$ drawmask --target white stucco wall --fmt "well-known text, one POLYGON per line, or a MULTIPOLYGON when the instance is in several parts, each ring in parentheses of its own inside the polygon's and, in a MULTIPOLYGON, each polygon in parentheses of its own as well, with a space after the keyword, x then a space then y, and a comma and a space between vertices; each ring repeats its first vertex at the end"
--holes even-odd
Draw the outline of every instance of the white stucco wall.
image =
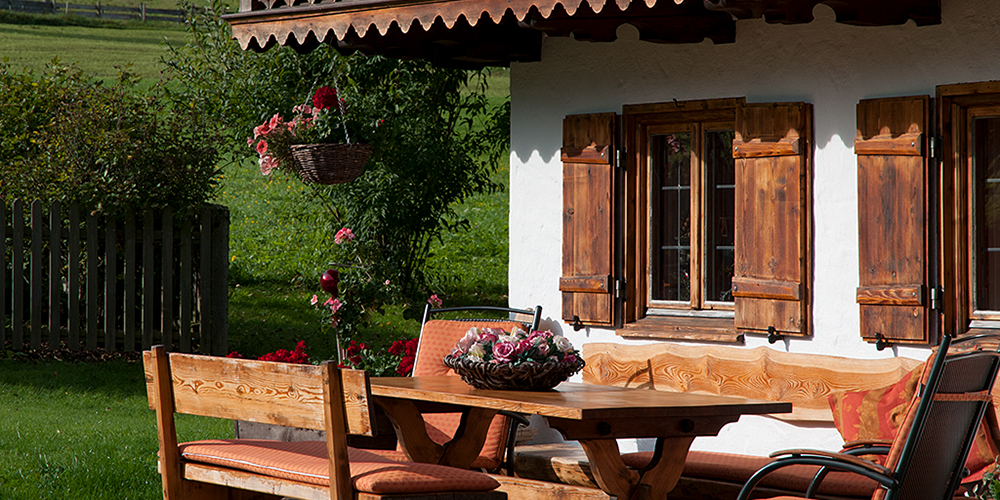
MULTIPOLYGON (((917 28, 912 22, 898 27, 858 27, 834 23, 834 12, 821 5, 815 9, 816 20, 806 25, 770 25, 761 20, 738 21, 736 44, 662 45, 639 41, 635 28, 622 26, 614 43, 589 43, 566 38, 546 38, 540 62, 511 65, 512 122, 510 208, 510 304, 518 306, 543 305, 547 326, 568 336, 577 345, 596 341, 627 342, 608 330, 588 329, 577 333, 562 322, 558 282, 561 272, 561 164, 559 160, 562 117, 568 114, 620 111, 623 104, 744 96, 748 102, 807 101, 815 107, 814 220, 813 338, 776 343, 772 348, 864 358, 898 355, 923 359, 929 351, 919 347, 880 352, 860 339, 855 290, 858 284, 856 157, 853 152, 856 103, 865 98, 935 93, 936 85, 1000 79, 1000 6, 988 0, 942 0, 942 25, 917 28)), ((832 427, 806 429, 762 417, 747 417, 725 428, 719 438, 698 438, 694 448, 759 454, 790 447, 838 448, 843 441, 832 427)), ((747 335, 746 348, 768 345, 763 337, 747 335)), ((622 443, 623 451, 637 444, 622 443)))

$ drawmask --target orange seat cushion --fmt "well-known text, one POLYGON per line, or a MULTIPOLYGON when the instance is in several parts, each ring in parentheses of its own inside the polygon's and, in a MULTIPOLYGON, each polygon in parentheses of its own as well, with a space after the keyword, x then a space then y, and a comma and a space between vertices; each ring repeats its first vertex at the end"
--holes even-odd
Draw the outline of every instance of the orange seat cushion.
MULTIPOLYGON (((770 458, 754 456, 702 451, 689 451, 682 474, 686 477, 718 480, 738 484, 744 484, 758 470, 772 460, 770 458)), ((818 490, 818 494, 829 494, 845 497, 870 498, 877 487, 876 482, 859 475, 842 472, 831 472, 824 480, 818 490)), ((779 469, 764 477, 759 486, 805 493, 817 470, 816 466, 796 465, 779 469)), ((625 465, 631 468, 640 469, 645 467, 652 458, 652 452, 638 452, 621 455, 625 465)))
MULTIPOLYGON (((298 481, 323 486, 329 486, 329 464, 325 441, 307 441, 291 442, 251 439, 209 440, 185 443, 178 446, 184 461, 212 464, 274 477, 298 481)), ((469 491, 491 491, 500 484, 488 475, 477 472, 438 465, 396 461, 365 450, 348 448, 353 486, 357 491, 375 494, 396 494, 469 491)))
MULTIPOLYGON (((486 328, 501 328, 509 332, 514 328, 527 329, 524 324, 514 321, 472 321, 450 320, 430 320, 424 324, 420 336, 412 376, 457 376, 457 374, 443 363, 443 358, 450 353, 455 344, 473 327, 486 328)), ((496 469, 502 463, 509 421, 506 417, 498 416, 492 420, 481 454, 471 464, 471 468, 496 469)), ((444 444, 453 437, 461 421, 461 415, 457 413, 444 413, 442 414, 423 414, 429 437, 438 444, 444 444)))

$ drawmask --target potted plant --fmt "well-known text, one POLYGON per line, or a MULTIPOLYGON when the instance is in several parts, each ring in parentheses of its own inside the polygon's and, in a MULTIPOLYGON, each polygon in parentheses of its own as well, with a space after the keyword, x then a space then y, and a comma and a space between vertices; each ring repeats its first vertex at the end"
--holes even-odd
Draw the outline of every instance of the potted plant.
POLYGON ((258 152, 261 174, 268 175, 276 168, 296 173, 306 182, 322 184, 336 184, 353 181, 363 173, 372 149, 370 145, 356 142, 361 125, 349 117, 347 104, 335 87, 323 86, 316 90, 309 103, 294 106, 290 121, 277 113, 253 130, 253 136, 248 138, 248 145, 258 152), (352 143, 352 128, 356 133, 352 143))

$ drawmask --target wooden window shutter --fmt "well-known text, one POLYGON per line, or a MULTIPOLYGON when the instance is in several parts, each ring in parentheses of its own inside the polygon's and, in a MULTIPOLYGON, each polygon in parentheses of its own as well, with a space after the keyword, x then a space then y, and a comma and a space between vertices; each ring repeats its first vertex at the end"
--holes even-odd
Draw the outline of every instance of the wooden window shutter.
POLYGON ((562 293, 563 319, 570 323, 613 327, 614 295, 613 271, 614 261, 614 201, 613 197, 615 145, 615 113, 565 116, 563 124, 563 145, 561 151, 563 166, 563 259, 560 289, 562 293))
POLYGON ((865 340, 877 341, 879 336, 889 342, 924 343, 936 340, 929 338, 931 316, 928 311, 929 243, 928 163, 926 154, 929 96, 910 97, 863 100, 857 104, 857 134, 855 145, 858 167, 859 257, 860 279, 856 297, 860 308, 861 334, 865 340))
POLYGON ((811 187, 812 107, 806 103, 769 103, 765 104, 743 104, 737 108, 733 152, 736 164, 735 235, 735 263, 733 289, 736 329, 744 333, 773 333, 777 335, 807 335, 809 322, 809 265, 811 187))

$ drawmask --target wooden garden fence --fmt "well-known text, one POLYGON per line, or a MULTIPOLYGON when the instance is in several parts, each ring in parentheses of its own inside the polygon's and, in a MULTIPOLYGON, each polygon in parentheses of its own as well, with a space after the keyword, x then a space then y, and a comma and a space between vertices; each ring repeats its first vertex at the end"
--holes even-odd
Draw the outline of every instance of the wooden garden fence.
POLYGON ((0 342, 15 350, 48 348, 53 351, 63 344, 70 349, 131 351, 162 343, 172 350, 218 354, 227 353, 228 317, 228 259, 229 215, 227 207, 213 205, 177 214, 170 210, 148 211, 137 215, 130 211, 118 218, 96 215, 75 205, 64 208, 57 203, 46 206, 38 200, 28 205, 17 199, 9 204, 0 204, 0 342))
POLYGON ((32 0, 0 0, 0 9, 37 14, 61 14, 110 19, 137 19, 144 21, 185 22, 184 10, 147 8, 144 1, 137 7, 129 7, 110 5, 102 5, 101 0, 96 0, 95 4, 78 4, 67 1, 56 2, 55 0, 42 1, 32 0))

